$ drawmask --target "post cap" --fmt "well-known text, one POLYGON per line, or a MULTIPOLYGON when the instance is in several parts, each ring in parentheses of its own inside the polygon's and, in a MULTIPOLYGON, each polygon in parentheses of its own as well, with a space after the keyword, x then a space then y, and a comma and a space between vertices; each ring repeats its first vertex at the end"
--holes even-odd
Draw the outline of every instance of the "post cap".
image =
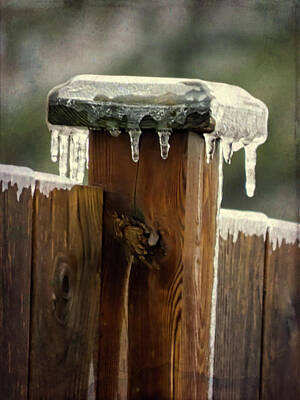
POLYGON ((65 83, 52 89, 48 96, 48 109, 47 122, 53 125, 84 127, 95 130, 106 129, 115 136, 120 129, 131 130, 137 130, 150 128, 161 129, 189 129, 202 132, 211 132, 214 128, 214 124, 210 114, 211 95, 207 86, 199 80, 195 79, 162 78, 123 76, 80 75, 74 77, 65 83))

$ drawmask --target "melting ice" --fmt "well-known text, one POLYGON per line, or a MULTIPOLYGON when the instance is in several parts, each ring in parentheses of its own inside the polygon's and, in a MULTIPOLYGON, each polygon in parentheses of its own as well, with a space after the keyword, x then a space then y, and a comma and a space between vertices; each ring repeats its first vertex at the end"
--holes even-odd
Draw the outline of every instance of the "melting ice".
POLYGON ((133 130, 129 130, 128 132, 130 139, 131 149, 132 159, 134 162, 138 162, 139 160, 139 142, 141 134, 141 130, 139 129, 131 129, 133 130))
POLYGON ((160 151, 162 159, 167 159, 170 147, 169 143, 169 139, 171 135, 171 130, 165 129, 158 129, 159 142, 160 146, 160 151))
MULTIPOLYGON (((247 92, 239 87, 221 83, 208 82, 199 80, 190 80, 190 82, 198 82, 210 92, 211 98, 211 113, 216 123, 214 133, 204 134, 206 149, 207 162, 211 161, 214 154, 216 140, 220 139, 224 161, 230 164, 233 152, 245 148, 246 191, 248 196, 253 196, 255 189, 256 148, 267 139, 267 128, 268 110, 265 104, 252 96, 247 92)), ((51 135, 51 158, 53 162, 59 161, 60 175, 64 177, 68 176, 76 182, 82 182, 84 177, 85 169, 88 165, 88 127, 71 127, 48 124, 51 135)), ((127 129, 130 140, 132 160, 137 163, 139 159, 139 145, 141 130, 138 124, 134 129, 127 129)), ((167 159, 170 147, 169 140, 173 129, 157 128, 161 157, 167 159)), ((94 82, 106 77, 85 76, 85 81, 80 82, 81 95, 90 91, 94 82)), ((147 85, 149 80, 151 88, 155 87, 155 78, 138 78, 143 80, 143 87, 147 85)), ((122 131, 117 127, 113 127, 108 130, 112 136, 117 137, 122 131)), ((130 78, 122 77, 114 77, 119 79, 114 82, 120 84, 130 78)), ((175 79, 180 89, 184 80, 175 79)), ((69 96, 74 95, 70 91, 69 96)), ((156 81, 162 82, 161 78, 156 81)), ((170 79, 166 81, 170 84, 170 79)))
POLYGON ((85 170, 88 166, 88 128, 80 127, 81 128, 62 126, 54 126, 48 123, 49 130, 51 134, 51 160, 55 163, 58 159, 59 165, 59 175, 63 177, 69 176, 71 180, 78 183, 82 183, 85 175, 85 170))
POLYGON ((246 193, 250 197, 254 196, 255 183, 256 149, 260 144, 264 143, 267 137, 267 131, 268 109, 264 103, 250 95, 248 92, 241 88, 223 83, 205 82, 209 89, 213 98, 211 104, 211 111, 216 123, 215 131, 211 134, 204 134, 206 145, 207 163, 212 159, 214 151, 214 141, 220 137, 222 151, 225 162, 230 163, 233 152, 245 148, 246 193))

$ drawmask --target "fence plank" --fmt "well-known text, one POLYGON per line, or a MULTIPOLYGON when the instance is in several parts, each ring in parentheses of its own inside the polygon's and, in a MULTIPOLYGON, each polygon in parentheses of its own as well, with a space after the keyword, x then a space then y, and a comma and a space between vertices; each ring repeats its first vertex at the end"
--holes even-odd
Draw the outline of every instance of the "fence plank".
POLYGON ((299 272, 300 262, 300 225, 283 221, 269 220, 267 243, 265 298, 264 323, 263 358, 262 379, 262 400, 292 400, 300 398, 300 299, 300 276, 299 272))
POLYGON ((137 164, 132 163, 128 136, 123 134, 115 139, 108 134, 92 131, 90 134, 90 146, 89 185, 101 184, 104 190, 103 241, 103 250, 101 280, 100 326, 99 351, 100 364, 98 389, 99 399, 127 399, 128 368, 127 361, 128 334, 127 305, 128 283, 131 266, 127 251, 122 242, 116 239, 113 214, 117 210, 119 214, 134 215, 134 197, 137 172, 137 164))
POLYGON ((259 399, 260 370, 263 286, 265 247, 265 237, 267 226, 267 218, 264 214, 221 209, 220 220, 219 255, 217 304, 214 373, 214 398, 227 400, 232 399, 259 399))
MULTIPOLYGON (((206 161, 204 144, 195 134, 189 133, 187 148, 187 158, 186 195, 184 207, 185 217, 183 233, 184 243, 182 260, 181 336, 177 366, 174 358, 174 370, 178 369, 178 376, 174 378, 174 398, 197 400, 207 399, 209 387, 211 354, 210 343, 214 263, 216 235, 216 218, 218 211, 219 203, 219 149, 217 144, 214 160, 208 165, 206 161)), ((176 347, 173 352, 176 356, 176 347)))
MULTIPOLYGON (((54 190, 46 196, 38 190, 35 195, 33 233, 33 281, 30 366, 30 399, 96 399, 94 377, 97 373, 99 321, 100 273, 102 233, 102 191, 96 188, 82 187, 74 187, 70 190, 54 190)), ((42 184, 38 183, 40 190, 42 184)))
POLYGON ((32 195, 30 186, 22 188, 22 177, 28 178, 28 186, 33 181, 29 169, 14 169, 15 176, 13 180, 16 184, 11 186, 8 182, 12 178, 6 174, 10 168, 0 165, 0 202, 0 263, 1 267, 0 280, 0 288, 1 292, 0 301, 0 390, 1 398, 12 400, 27 400, 27 393, 29 349, 30 303, 31 260, 32 238, 31 232, 32 220, 32 195), (16 197, 20 195, 19 201, 16 197))

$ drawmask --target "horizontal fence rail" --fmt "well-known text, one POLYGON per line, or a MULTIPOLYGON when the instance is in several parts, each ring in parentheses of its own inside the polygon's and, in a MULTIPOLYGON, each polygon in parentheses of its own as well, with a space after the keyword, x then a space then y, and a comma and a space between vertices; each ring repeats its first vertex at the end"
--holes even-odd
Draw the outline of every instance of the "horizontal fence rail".
MULTIPOLYGON (((99 342, 100 326, 107 323, 101 319, 100 309, 102 288, 101 276, 103 194, 101 188, 74 186, 72 181, 52 175, 37 173, 27 168, 0 165, 0 283, 1 287, 0 308, 0 397, 7 399, 99 399, 99 372, 102 367, 99 342)), ((299 284, 300 224, 270 219, 265 214, 221 209, 218 221, 215 291, 211 319, 211 344, 213 348, 210 371, 211 385, 209 393, 205 392, 200 399, 293 399, 300 398, 299 386, 300 298, 299 284)), ((118 377, 126 380, 127 375, 120 364, 118 377)), ((122 358, 126 358, 128 348, 120 348, 122 358)), ((120 399, 129 398, 125 390, 120 399)))

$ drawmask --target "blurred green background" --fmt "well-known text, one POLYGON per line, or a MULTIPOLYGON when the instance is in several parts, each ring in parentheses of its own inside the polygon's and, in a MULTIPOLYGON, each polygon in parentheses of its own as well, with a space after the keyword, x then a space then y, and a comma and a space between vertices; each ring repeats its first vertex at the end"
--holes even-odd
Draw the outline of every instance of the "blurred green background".
POLYGON ((0 163, 15 164, 53 173, 58 173, 57 165, 50 162, 50 136, 45 124, 45 108, 47 92, 54 86, 65 81, 73 75, 85 73, 200 78, 206 80, 221 81, 241 86, 266 103, 269 109, 269 136, 267 142, 259 148, 256 174, 257 186, 254 198, 247 198, 244 189, 244 151, 235 153, 231 166, 224 165, 223 207, 264 212, 270 217, 295 221, 299 219, 299 203, 297 194, 299 162, 297 155, 296 134, 299 130, 299 87, 299 39, 299 2, 286 0, 203 1, 165 0, 156 1, 46 0, 3 0, 1 7, 1 122, 0 163))

